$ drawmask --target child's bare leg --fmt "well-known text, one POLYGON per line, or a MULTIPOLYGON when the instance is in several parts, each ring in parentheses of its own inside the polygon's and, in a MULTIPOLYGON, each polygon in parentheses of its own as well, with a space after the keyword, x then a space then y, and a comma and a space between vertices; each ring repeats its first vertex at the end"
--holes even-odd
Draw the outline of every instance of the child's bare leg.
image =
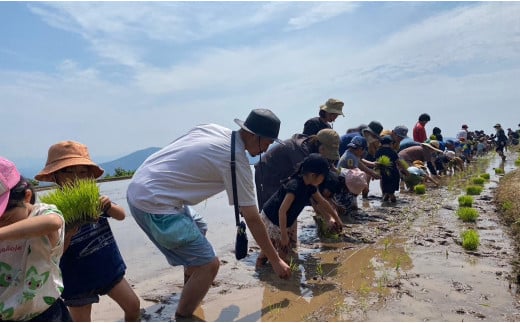
POLYGON ((125 278, 123 278, 120 282, 113 287, 108 294, 123 310, 125 314, 125 321, 132 321, 130 322, 140 321, 140 301, 138 297, 133 290, 125 278))
POLYGON ((71 316, 74 322, 90 322, 91 320, 91 312, 92 304, 86 304, 88 305, 78 306, 72 306, 68 307, 71 316))

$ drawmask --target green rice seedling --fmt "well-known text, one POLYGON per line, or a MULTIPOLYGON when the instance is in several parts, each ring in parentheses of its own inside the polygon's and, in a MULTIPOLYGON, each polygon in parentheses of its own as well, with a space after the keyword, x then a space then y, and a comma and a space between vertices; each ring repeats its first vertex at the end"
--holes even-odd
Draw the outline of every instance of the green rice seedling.
POLYGON ((383 155, 376 160, 376 161, 379 165, 384 167, 388 167, 392 166, 392 163, 389 157, 385 155, 383 155))
POLYGON ((501 208, 503 212, 506 212, 510 210, 514 207, 514 203, 510 201, 505 201, 501 204, 501 208))
POLYGON ((485 182, 485 179, 481 177, 474 177, 476 178, 472 178, 472 182, 473 184, 483 186, 485 182))
POLYGON ((99 201, 99 187, 94 179, 78 179, 73 182, 55 190, 49 194, 40 198, 43 203, 54 204, 63 214, 67 227, 71 227, 80 226, 89 222, 94 222, 98 220, 101 213, 101 205, 99 201))
POLYGON ((376 162, 376 170, 379 170, 380 174, 382 172, 384 172, 388 175, 390 174, 392 163, 391 159, 387 156, 385 155, 383 155, 377 159, 376 162))
POLYGON ((323 278, 324 274, 324 272, 322 264, 319 261, 316 266, 316 274, 322 278, 323 278))
POLYGON ((457 215, 462 221, 467 222, 475 222, 479 215, 477 210, 475 208, 467 207, 460 207, 457 211, 457 215))
POLYGON ((466 194, 469 195, 478 195, 482 192, 483 188, 482 186, 476 185, 471 185, 466 187, 466 194))
POLYGON ((468 195, 462 195, 464 196, 459 196, 458 200, 460 208, 461 207, 472 207, 472 205, 474 201, 473 197, 468 195))
POLYGON ((484 178, 486 180, 490 180, 490 174, 488 173, 484 173, 480 174, 480 177, 484 178))
POLYGON ((294 272, 298 271, 299 267, 298 263, 296 261, 295 262, 293 256, 292 258, 291 256, 289 265, 292 272, 294 272))
POLYGON ((500 168, 495 168, 494 171, 495 169, 495 174, 504 174, 504 170, 500 168))
POLYGON ((340 236, 338 233, 333 232, 327 227, 327 223, 325 222, 321 216, 317 215, 313 216, 313 217, 317 225, 318 236, 322 237, 320 238, 335 240, 339 240, 340 236))
POLYGON ((404 160, 400 159, 397 161, 401 164, 402 168, 407 169, 409 167, 410 167, 408 163, 404 160))
POLYGON ((423 184, 419 184, 415 186, 414 187, 414 192, 417 194, 425 194, 426 190, 426 186, 423 184))
POLYGON ((472 229, 468 229, 461 233, 462 243, 463 248, 467 250, 476 250, 478 247, 480 242, 479 239, 479 233, 472 229))

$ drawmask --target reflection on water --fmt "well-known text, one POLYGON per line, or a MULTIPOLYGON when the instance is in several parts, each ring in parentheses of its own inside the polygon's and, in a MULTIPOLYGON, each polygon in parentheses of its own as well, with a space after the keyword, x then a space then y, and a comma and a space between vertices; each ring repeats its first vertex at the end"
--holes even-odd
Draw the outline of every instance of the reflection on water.
MULTIPOLYGON (((369 199, 357 199, 361 208, 378 209, 382 215, 369 214, 360 225, 373 232, 371 237, 353 237, 351 227, 346 228, 346 234, 338 241, 323 241, 316 235, 316 227, 310 210, 306 208, 298 220, 299 247, 293 257, 293 276, 288 280, 280 280, 268 265, 255 273, 254 266, 258 250, 250 234, 250 256, 239 262, 234 262, 232 255, 235 223, 233 207, 229 206, 227 195, 223 192, 194 207, 206 218, 209 227, 208 236, 221 260, 226 260, 222 263, 218 278, 232 280, 225 282, 231 286, 214 294, 210 293, 196 314, 209 321, 313 321, 320 320, 341 321, 366 318, 366 311, 377 309, 406 272, 412 270, 438 270, 441 275, 446 265, 454 259, 470 267, 479 266, 477 258, 450 253, 442 246, 442 260, 432 261, 433 257, 427 253, 422 260, 412 263, 412 257, 406 248, 409 236, 398 230, 391 231, 387 228, 401 224, 384 222, 384 213, 398 212, 411 214, 413 219, 417 218, 415 205, 408 205, 398 198, 397 206, 381 205, 379 181, 371 181, 369 199)), ((165 272, 172 272, 164 258, 136 225, 128 211, 125 195, 129 180, 100 183, 101 191, 127 210, 127 220, 110 222, 122 253, 128 265, 128 276, 135 281, 145 282, 165 272)), ((443 210, 413 225, 411 229, 436 228, 431 224, 438 220, 444 225, 453 219, 453 211, 443 210)), ((448 191, 464 182, 464 176, 456 174, 446 186, 448 191)), ((487 230, 481 237, 496 240, 501 231, 487 230)), ((445 240, 458 236, 458 232, 445 230, 445 240)), ((420 282, 433 289, 436 281, 428 282, 426 277, 420 282)), ((174 296, 167 310, 176 308, 176 300, 174 296)), ((427 203, 428 196, 423 196, 420 201, 427 203)), ((456 200, 456 194, 450 193, 449 198, 456 200)), ((427 250, 434 253, 440 249, 427 250)), ((167 276, 174 281, 178 278, 167 276)), ((501 164, 492 166, 505 167, 501 164)), ((490 167, 489 172, 494 174, 490 167)))

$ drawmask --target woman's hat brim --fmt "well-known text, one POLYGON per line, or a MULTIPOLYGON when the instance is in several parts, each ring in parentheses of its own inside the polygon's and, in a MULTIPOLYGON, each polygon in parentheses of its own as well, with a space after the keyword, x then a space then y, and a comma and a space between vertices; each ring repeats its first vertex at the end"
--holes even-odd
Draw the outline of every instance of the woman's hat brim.
POLYGON ((421 143, 421 145, 437 152, 442 153, 443 153, 443 151, 439 149, 436 148, 430 144, 426 143, 421 143))

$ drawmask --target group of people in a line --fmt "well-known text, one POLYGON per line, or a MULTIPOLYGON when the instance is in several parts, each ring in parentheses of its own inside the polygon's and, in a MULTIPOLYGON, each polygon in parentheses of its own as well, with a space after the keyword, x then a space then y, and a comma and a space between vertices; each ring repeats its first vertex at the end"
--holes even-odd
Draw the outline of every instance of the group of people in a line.
MULTIPOLYGON (((429 114, 421 114, 413 130, 413 138, 408 138, 408 128, 401 124, 388 131, 377 121, 351 129, 341 136, 330 125, 343 111, 344 102, 330 98, 319 109, 319 116, 305 122, 303 132, 283 141, 278 138, 281 122, 273 112, 267 109, 253 109, 244 121, 235 119, 239 129, 234 131, 216 124, 199 125, 147 158, 134 174, 128 186, 126 197, 130 213, 144 233, 163 254, 170 265, 184 267, 184 286, 175 314, 176 320, 189 319, 205 297, 219 270, 220 261, 206 235, 208 227, 204 218, 194 210, 193 206, 225 190, 231 206, 236 199, 241 214, 260 249, 257 259, 257 267, 269 263, 280 278, 287 279, 291 274, 287 256, 297 246, 297 218, 306 206, 311 206, 330 232, 339 233, 343 230, 342 216, 357 209, 357 196, 368 197, 370 180, 380 178, 383 201, 395 202, 402 178, 408 189, 428 178, 438 185, 435 177, 448 170, 452 161, 459 159, 461 168, 476 155, 489 149, 490 140, 495 141, 497 150, 500 154, 507 145, 499 124, 495 126, 497 133, 493 137, 466 130, 453 139, 443 138, 439 128, 427 137, 425 126, 430 119, 429 114), (253 174, 246 151, 251 157, 261 155, 253 174), (234 168, 230 166, 234 153, 234 168)), ((87 223, 79 227, 66 228, 62 213, 55 206, 37 202, 35 192, 30 181, 22 176, 11 161, 0 157, 0 320, 67 321, 90 321, 92 305, 98 302, 101 295, 108 295, 121 307, 128 322, 140 320, 140 301, 125 277, 126 265, 120 253, 109 225, 109 218, 125 219, 125 210, 105 196, 99 197, 104 212, 98 223, 87 223)), ((34 179, 65 185, 78 178, 99 178, 104 172, 90 157, 86 145, 73 141, 63 141, 50 146, 46 165, 34 179)))

